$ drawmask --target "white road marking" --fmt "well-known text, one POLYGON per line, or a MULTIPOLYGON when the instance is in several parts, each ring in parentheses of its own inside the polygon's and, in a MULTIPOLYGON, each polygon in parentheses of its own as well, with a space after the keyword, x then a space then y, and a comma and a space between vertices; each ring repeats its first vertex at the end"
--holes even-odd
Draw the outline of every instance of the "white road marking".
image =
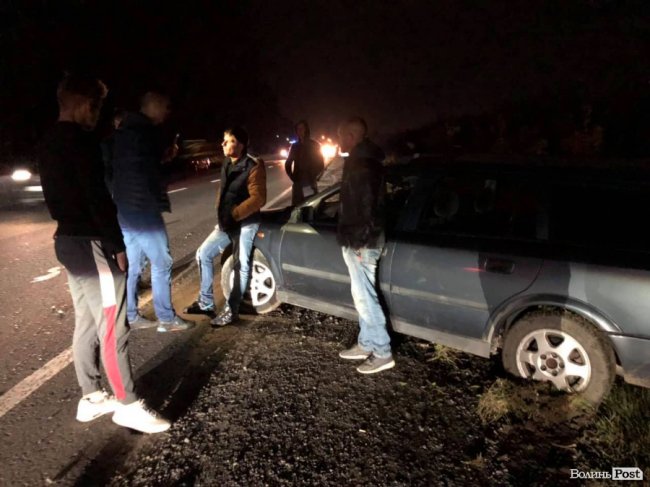
POLYGON ((209 181, 212 183, 220 182, 220 179, 216 179, 214 180, 209 181))
MULTIPOLYGON (((38 389, 50 379, 56 375, 66 367, 73 362, 72 347, 69 347, 51 360, 41 368, 37 370, 17 384, 4 394, 0 396, 0 418, 38 389)), ((139 300, 139 305, 144 305, 151 301, 152 295, 150 294, 139 300)))
POLYGON ((291 186, 288 188, 280 194, 275 198, 269 202, 264 206, 269 207, 270 207, 285 196, 292 188, 291 187, 291 186))
POLYGON ((176 189, 174 190, 168 191, 168 195, 169 194, 182 191, 187 189, 189 188, 178 188, 180 189, 176 189))
POLYGON ((58 267, 54 267, 47 270, 47 274, 36 277, 30 283, 34 283, 46 281, 58 276, 61 272, 61 268, 57 266, 58 267))
POLYGON ((22 401, 60 371, 72 362, 72 347, 65 350, 58 355, 41 368, 36 371, 16 385, 0 397, 0 418, 22 401))

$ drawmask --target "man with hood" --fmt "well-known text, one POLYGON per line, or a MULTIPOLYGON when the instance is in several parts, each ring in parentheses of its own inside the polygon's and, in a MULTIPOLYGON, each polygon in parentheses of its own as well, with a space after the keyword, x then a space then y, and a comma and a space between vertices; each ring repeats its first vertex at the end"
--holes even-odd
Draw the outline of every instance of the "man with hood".
POLYGON ((394 367, 386 317, 380 303, 377 287, 377 267, 385 242, 383 209, 385 192, 384 172, 382 163, 384 156, 382 150, 367 138, 367 123, 361 117, 352 117, 339 126, 339 139, 341 151, 349 154, 345 161, 342 176, 338 217, 337 240, 342 247, 342 253, 350 275, 353 300, 359 316, 360 331, 356 345, 339 353, 340 358, 351 360, 365 360, 356 370, 364 374, 372 374, 394 367))

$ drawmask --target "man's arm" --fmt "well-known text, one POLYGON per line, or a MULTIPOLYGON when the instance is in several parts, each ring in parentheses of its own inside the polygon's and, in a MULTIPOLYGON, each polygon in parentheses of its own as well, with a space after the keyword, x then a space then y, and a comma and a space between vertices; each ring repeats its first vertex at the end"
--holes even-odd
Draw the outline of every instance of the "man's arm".
POLYGON ((285 170, 288 177, 293 181, 293 177, 295 158, 295 144, 293 144, 290 149, 289 153, 285 162, 285 170))
POLYGON ((232 216, 237 221, 241 221, 260 210, 266 204, 266 174, 264 162, 259 158, 256 165, 251 171, 248 177, 247 185, 248 185, 249 198, 248 198, 232 210, 232 216))

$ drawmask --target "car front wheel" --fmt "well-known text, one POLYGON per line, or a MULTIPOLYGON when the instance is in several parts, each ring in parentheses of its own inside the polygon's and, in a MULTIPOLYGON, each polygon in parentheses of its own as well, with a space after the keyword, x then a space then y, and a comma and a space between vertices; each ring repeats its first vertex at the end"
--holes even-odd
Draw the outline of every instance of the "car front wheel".
MULTIPOLYGON (((248 289, 244 296, 243 305, 254 309, 257 313, 262 314, 268 313, 274 310, 281 304, 277 297, 276 286, 276 281, 267 260, 260 251, 254 250, 253 258, 251 264, 251 275, 248 289)), ((235 274, 234 269, 234 259, 232 255, 227 258, 222 267, 221 278, 221 285, 225 298, 228 298, 233 287, 235 274)))
POLYGON ((564 391, 578 393, 593 404, 598 404, 608 393, 613 383, 616 363, 614 353, 602 333, 582 318, 568 313, 542 311, 528 314, 514 324, 506 334, 502 356, 504 368, 514 375, 535 380, 551 382, 556 388, 564 391))

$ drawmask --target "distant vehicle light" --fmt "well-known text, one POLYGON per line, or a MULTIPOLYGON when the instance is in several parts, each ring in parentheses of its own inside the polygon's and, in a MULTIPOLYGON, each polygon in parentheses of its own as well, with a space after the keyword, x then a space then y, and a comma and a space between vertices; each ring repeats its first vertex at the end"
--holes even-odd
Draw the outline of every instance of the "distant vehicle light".
POLYGON ((32 176, 31 172, 25 169, 18 169, 13 172, 12 176, 11 176, 13 180, 19 182, 28 181, 31 177, 32 176))
POLYGON ((324 158, 326 159, 330 159, 334 158, 337 154, 337 149, 338 149, 336 145, 326 143, 321 145, 321 152, 324 158))
POLYGON ((281 157, 286 158, 288 157, 288 150, 286 149, 281 149, 280 154, 281 157))

